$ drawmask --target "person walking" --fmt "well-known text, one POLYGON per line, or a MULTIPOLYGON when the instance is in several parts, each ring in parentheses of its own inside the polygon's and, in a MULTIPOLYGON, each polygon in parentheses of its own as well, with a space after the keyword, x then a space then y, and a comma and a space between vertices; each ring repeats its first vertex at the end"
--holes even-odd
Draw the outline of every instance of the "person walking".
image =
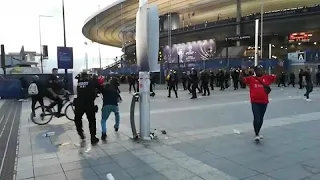
POLYGON ((309 95, 313 90, 313 85, 311 76, 310 69, 307 67, 306 66, 303 76, 303 80, 306 90, 305 94, 304 94, 306 101, 311 101, 311 98, 310 100, 309 95))
POLYGON ((253 116, 254 120, 253 123, 255 134, 255 141, 258 142, 263 138, 260 133, 261 128, 263 123, 264 116, 269 102, 269 98, 268 96, 271 91, 270 84, 271 84, 276 80, 276 76, 274 75, 264 75, 263 71, 262 66, 255 66, 254 71, 255 75, 246 77, 241 77, 244 83, 248 85, 250 90, 250 98, 253 116))
POLYGON ((120 118, 120 116, 118 104, 121 100, 122 99, 120 95, 111 85, 107 84, 106 83, 104 90, 102 91, 103 99, 102 115, 101 124, 102 133, 101 140, 104 141, 106 140, 107 134, 107 127, 106 123, 112 111, 114 113, 115 117, 115 123, 114 128, 116 132, 119 130, 120 118))
POLYGON ((28 89, 28 93, 32 100, 31 107, 32 112, 32 116, 34 117, 36 116, 35 111, 35 106, 38 101, 41 106, 42 108, 42 112, 44 112, 44 104, 43 97, 44 97, 46 93, 46 89, 44 84, 43 83, 39 81, 39 76, 35 75, 34 74, 32 83, 30 84, 28 89))

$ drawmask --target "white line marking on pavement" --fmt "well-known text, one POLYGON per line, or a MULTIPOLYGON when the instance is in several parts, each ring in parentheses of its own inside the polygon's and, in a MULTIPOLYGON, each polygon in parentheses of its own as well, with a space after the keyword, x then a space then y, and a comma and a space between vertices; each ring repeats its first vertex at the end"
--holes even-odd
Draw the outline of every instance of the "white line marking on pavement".
MULTIPOLYGON (((315 112, 313 113, 309 113, 297 115, 296 116, 282 117, 264 120, 263 128, 269 128, 279 126, 283 126, 298 123, 320 120, 320 112, 315 112)), ((233 129, 235 129, 241 132, 245 132, 252 131, 253 129, 251 121, 250 123, 233 124, 231 125, 222 126, 213 128, 197 130, 193 131, 182 132, 182 134, 191 135, 197 135, 215 132, 214 136, 218 136, 230 134, 234 134, 233 129)))
POLYGON ((0 168, 0 174, 1 174, 3 169, 4 163, 5 158, 7 153, 8 147, 9 142, 11 137, 12 131, 14 124, 18 108, 18 106, 15 106, 14 117, 13 115, 13 120, 10 130, 8 137, 8 139, 6 145, 6 146, 2 160, 0 168))

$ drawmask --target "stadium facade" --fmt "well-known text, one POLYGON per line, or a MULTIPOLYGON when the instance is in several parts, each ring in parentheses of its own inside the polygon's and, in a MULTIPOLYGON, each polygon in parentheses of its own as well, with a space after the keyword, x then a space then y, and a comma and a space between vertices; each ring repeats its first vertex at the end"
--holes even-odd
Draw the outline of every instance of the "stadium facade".
MULTIPOLYGON (((280 63, 287 67, 291 64, 296 65, 300 64, 317 63, 320 35, 320 7, 317 0, 265 0, 259 1, 251 0, 149 0, 149 3, 157 4, 160 14, 159 20, 160 26, 160 38, 159 61, 163 69, 188 69, 192 67, 201 68, 226 68, 238 66, 251 66, 254 52, 254 19, 261 19, 261 9, 263 12, 263 30, 262 47, 259 46, 260 63, 266 66, 275 67, 280 63), (293 58, 299 56, 296 51, 303 52, 303 62, 293 58), (291 59, 288 60, 289 54, 291 59)), ((106 71, 132 72, 136 71, 135 62, 135 17, 138 7, 138 0, 120 0, 100 10, 87 19, 82 30, 84 36, 93 41, 98 43, 122 48, 124 55, 115 63, 107 67, 106 71)))

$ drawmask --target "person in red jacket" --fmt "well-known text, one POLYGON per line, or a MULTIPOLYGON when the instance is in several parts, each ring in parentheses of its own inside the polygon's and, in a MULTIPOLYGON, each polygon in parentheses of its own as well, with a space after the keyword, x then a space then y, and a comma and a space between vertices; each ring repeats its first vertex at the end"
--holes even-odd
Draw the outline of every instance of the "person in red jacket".
POLYGON ((255 136, 255 141, 258 142, 263 138, 260 134, 260 130, 262 126, 263 123, 263 119, 269 102, 269 98, 268 95, 271 91, 270 84, 271 84, 276 80, 276 76, 274 75, 264 75, 263 71, 262 66, 255 66, 254 71, 255 75, 246 77, 243 78, 243 82, 249 86, 250 96, 250 100, 251 102, 253 115, 254 119, 253 124, 256 137, 255 136))

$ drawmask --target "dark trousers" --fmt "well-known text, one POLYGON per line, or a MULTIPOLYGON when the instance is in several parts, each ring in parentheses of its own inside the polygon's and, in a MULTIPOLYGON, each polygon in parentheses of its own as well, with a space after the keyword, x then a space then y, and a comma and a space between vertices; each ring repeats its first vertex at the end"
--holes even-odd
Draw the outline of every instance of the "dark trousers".
POLYGON ((176 86, 177 85, 169 85, 168 92, 168 97, 171 97, 171 91, 173 90, 175 94, 176 97, 178 97, 176 86))
POLYGON ((22 88, 21 91, 21 99, 27 99, 28 95, 28 88, 22 88))
POLYGON ((299 89, 303 89, 302 79, 299 79, 299 89))
POLYGON ((220 86, 220 90, 225 90, 224 83, 224 81, 221 81, 219 82, 220 86))
POLYGON ((192 93, 192 84, 190 83, 188 83, 187 86, 188 91, 191 93, 192 93))
POLYGON ((85 139, 84 138, 83 128, 82 117, 85 113, 89 123, 89 131, 92 139, 93 138, 96 136, 96 122, 95 111, 95 107, 93 103, 91 104, 84 103, 80 102, 76 102, 75 105, 75 120, 74 120, 76 127, 76 129, 81 139, 85 139))
POLYGON ((306 93, 303 95, 308 99, 309 99, 309 95, 313 90, 313 85, 312 84, 308 84, 304 87, 306 88, 306 93))
POLYGON ((183 81, 183 89, 186 90, 187 90, 186 81, 183 81))
POLYGON ((31 96, 32 101, 31 106, 32 112, 33 114, 35 110, 35 106, 38 101, 41 106, 42 106, 42 110, 44 113, 44 105, 43 96, 31 96))
POLYGON ((292 85, 292 87, 295 87, 295 83, 294 80, 289 80, 291 81, 287 84, 289 85, 287 86, 292 85))
POLYGON ((229 80, 225 80, 224 82, 225 84, 225 88, 228 88, 229 86, 229 80))
POLYGON ((129 91, 130 93, 133 87, 134 92, 136 92, 135 84, 129 84, 129 91))
POLYGON ((280 80, 278 83, 278 87, 280 87, 280 85, 284 85, 282 86, 286 87, 285 81, 284 80, 280 80))
POLYGON ((212 90, 214 90, 214 86, 213 82, 210 82, 211 91, 212 90))
POLYGON ((254 129, 256 136, 258 136, 260 132, 263 122, 264 117, 267 107, 268 104, 258 103, 253 103, 255 102, 251 103, 252 105, 252 110, 254 119, 253 123, 254 129))
POLYGON ((234 91, 235 89, 236 91, 239 87, 239 81, 237 80, 233 80, 234 91))
POLYGON ((63 106, 63 100, 59 97, 53 97, 52 95, 48 95, 50 96, 46 96, 53 101, 48 107, 51 108, 56 107, 54 106, 58 105, 58 110, 57 112, 58 114, 62 112, 61 111, 63 106))
POLYGON ((202 83, 203 91, 203 95, 210 95, 210 92, 208 83, 204 83, 203 85, 202 83))
POLYGON ((198 87, 198 85, 196 84, 192 84, 191 88, 192 98, 197 98, 197 95, 196 90, 198 87))

